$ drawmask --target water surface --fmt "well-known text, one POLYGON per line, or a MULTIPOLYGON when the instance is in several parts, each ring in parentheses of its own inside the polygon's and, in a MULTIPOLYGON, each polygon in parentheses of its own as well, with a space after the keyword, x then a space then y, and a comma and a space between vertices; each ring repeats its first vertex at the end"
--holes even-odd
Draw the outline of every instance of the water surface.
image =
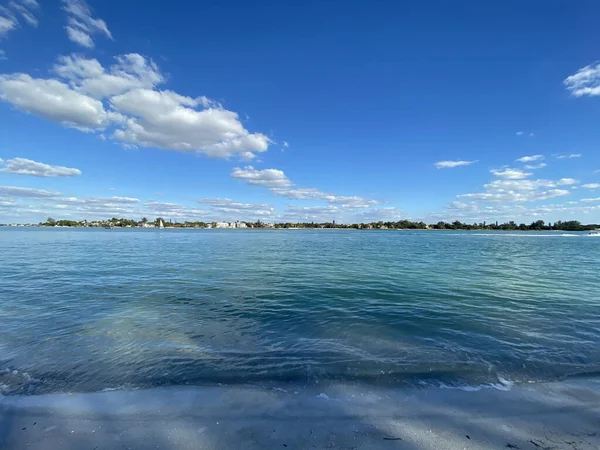
POLYGON ((234 230, 28 229, 0 228, 0 388, 5 394, 88 391, 168 385, 231 383, 279 384, 351 381, 372 384, 466 386, 512 382, 544 381, 600 372, 600 239, 576 233, 539 233, 318 230, 234 230))

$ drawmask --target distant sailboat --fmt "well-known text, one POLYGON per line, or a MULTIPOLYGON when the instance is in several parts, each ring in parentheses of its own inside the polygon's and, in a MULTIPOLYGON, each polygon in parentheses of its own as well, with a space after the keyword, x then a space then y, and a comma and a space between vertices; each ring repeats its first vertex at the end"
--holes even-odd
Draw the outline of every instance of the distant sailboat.
POLYGON ((160 219, 159 222, 159 228, 162 229, 164 228, 164 225, 162 219, 160 219))

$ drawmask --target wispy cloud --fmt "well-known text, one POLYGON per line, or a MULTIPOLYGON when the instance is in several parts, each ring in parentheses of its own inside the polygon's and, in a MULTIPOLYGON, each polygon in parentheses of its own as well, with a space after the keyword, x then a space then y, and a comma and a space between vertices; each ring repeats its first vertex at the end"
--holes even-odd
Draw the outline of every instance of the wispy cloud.
POLYGON ((579 158, 583 155, 581 154, 568 154, 564 155, 557 155, 556 158, 559 159, 568 159, 579 158))
POLYGON ((39 21, 36 16, 39 9, 39 5, 36 0, 12 0, 5 6, 0 5, 0 39, 6 36, 9 32, 19 28, 23 20, 28 25, 36 27, 39 21))
POLYGON ((540 163, 535 165, 524 165, 524 168, 527 169, 532 170, 539 169, 543 168, 547 166, 547 164, 543 162, 540 163))
POLYGON ((102 19, 94 18, 91 9, 84 0, 63 0, 63 9, 68 13, 68 23, 65 28, 70 40, 86 48, 93 48, 95 44, 93 40, 92 36, 96 34, 100 34, 112 40, 112 36, 106 24, 102 19))
POLYGON ((242 179, 247 183, 253 185, 257 185, 271 187, 284 187, 289 186, 292 184, 283 171, 276 169, 268 169, 258 170, 251 166, 247 166, 243 168, 235 168, 231 174, 232 178, 242 179))
POLYGON ((226 198, 204 198, 197 201, 200 203, 209 205, 215 213, 221 217, 225 216, 231 218, 246 219, 250 219, 273 216, 275 213, 275 208, 271 205, 262 203, 260 204, 239 202, 226 198))
POLYGON ((587 183, 589 184, 585 184, 581 185, 582 188, 593 189, 599 189, 600 187, 600 183, 587 183))
POLYGON ((571 93, 574 97, 589 96, 595 96, 600 95, 600 63, 589 65, 580 69, 574 74, 566 78, 564 81, 565 86, 571 93))
POLYGON ((276 169, 268 169, 258 170, 251 166, 247 166, 243 168, 235 168, 231 174, 232 177, 244 180, 247 184, 268 187, 273 194, 296 200, 321 200, 344 209, 349 209, 368 208, 379 203, 375 200, 369 200, 359 196, 348 196, 329 194, 315 188, 295 188, 293 183, 285 174, 282 170, 276 169))
POLYGON ((501 179, 496 179, 484 185, 484 192, 478 192, 458 195, 457 199, 467 199, 480 203, 499 203, 516 205, 540 201, 562 196, 570 195, 570 191, 563 187, 576 185, 578 181, 572 178, 562 178, 558 180, 536 179, 529 179, 530 174, 524 174, 520 171, 513 169, 507 169, 504 171, 491 171, 497 175, 500 174, 501 179))
POLYGON ((518 160, 515 161, 524 163, 537 161, 545 159, 544 158, 544 156, 539 154, 536 155, 524 156, 517 159, 518 160))
POLYGON ((534 133, 533 132, 529 132, 519 131, 517 133, 516 131, 516 136, 522 137, 523 136, 534 137, 534 133))
POLYGON ((34 198, 55 197, 59 196, 60 192, 38 189, 28 188, 24 187, 6 186, 0 186, 0 196, 5 197, 17 197, 34 198))
POLYGON ((439 169, 446 168, 453 168, 461 166, 467 166, 475 163, 479 161, 475 160, 469 161, 463 160, 460 160, 456 161, 440 161, 435 163, 434 166, 439 169))
POLYGON ((493 169, 491 171, 494 175, 500 178, 509 179, 523 179, 528 177, 532 175, 532 173, 525 172, 519 169, 506 168, 501 170, 493 169))
POLYGON ((79 169, 60 166, 55 166, 38 162, 24 158, 14 158, 4 161, 0 160, 0 172, 14 174, 25 175, 29 175, 41 177, 68 177, 81 175, 81 171, 79 169))

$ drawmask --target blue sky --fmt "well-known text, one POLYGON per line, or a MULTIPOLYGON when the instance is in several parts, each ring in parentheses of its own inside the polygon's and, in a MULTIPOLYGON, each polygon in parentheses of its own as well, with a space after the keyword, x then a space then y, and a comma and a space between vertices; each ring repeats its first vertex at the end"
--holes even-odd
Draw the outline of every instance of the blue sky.
POLYGON ((320 2, 169 2, 168 8, 158 2, 0 0, 0 222, 35 222, 47 218, 165 217, 177 220, 361 221, 409 219, 429 221, 577 220, 600 223, 600 52, 599 3, 594 1, 320 2))

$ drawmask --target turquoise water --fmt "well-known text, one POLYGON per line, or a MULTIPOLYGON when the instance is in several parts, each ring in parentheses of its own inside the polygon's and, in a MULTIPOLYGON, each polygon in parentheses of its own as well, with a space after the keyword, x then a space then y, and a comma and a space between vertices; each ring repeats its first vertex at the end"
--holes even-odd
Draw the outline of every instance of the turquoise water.
POLYGON ((319 230, 182 230, 26 229, 0 228, 0 388, 5 394, 85 391, 187 384, 246 383, 265 385, 326 383, 330 380, 391 385, 430 385, 462 387, 551 380, 600 372, 600 239, 576 233, 512 233, 319 230))

